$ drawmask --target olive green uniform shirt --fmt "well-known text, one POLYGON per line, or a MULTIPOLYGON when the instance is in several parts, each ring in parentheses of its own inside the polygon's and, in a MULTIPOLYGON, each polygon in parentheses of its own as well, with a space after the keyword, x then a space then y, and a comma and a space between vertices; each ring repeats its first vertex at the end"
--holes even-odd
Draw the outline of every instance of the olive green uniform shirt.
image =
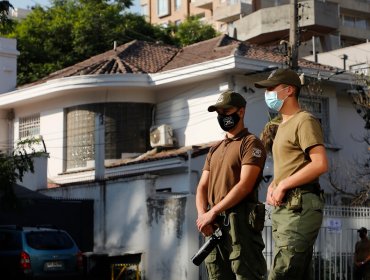
POLYGON ((318 145, 323 145, 323 135, 320 123, 313 115, 305 111, 300 111, 284 123, 280 124, 275 137, 273 145, 274 175, 274 180, 275 186, 279 184, 280 181, 290 176, 298 171, 308 164, 310 160, 308 152, 308 148, 318 145))

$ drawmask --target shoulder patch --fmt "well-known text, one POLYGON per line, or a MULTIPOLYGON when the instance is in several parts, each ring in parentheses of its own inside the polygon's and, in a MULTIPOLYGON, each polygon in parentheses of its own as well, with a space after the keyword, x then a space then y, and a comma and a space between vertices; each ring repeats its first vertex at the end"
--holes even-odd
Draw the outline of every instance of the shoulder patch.
POLYGON ((262 150, 258 148, 253 148, 252 150, 252 154, 255 158, 256 157, 260 158, 262 155, 262 150))

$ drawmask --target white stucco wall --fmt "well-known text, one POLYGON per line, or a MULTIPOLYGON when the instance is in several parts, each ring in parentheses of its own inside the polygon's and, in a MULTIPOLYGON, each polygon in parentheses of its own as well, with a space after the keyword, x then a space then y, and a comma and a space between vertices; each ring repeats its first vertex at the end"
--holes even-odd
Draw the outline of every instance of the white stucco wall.
MULTIPOLYGON (((199 247, 199 236, 195 226, 196 215, 194 194, 184 193, 185 194, 155 193, 156 176, 145 176, 129 179, 122 179, 114 181, 110 181, 105 185, 94 184, 90 186, 67 188, 59 188, 44 190, 43 193, 53 197, 76 198, 89 198, 94 200, 94 252, 99 253, 107 253, 111 256, 117 256, 127 254, 141 254, 140 270, 146 279, 174 279, 178 280, 197 279, 198 275, 198 267, 194 266, 190 259, 199 247)), ((182 184, 187 182, 180 172, 178 177, 173 181, 182 184)))
MULTIPOLYGON (((330 65, 339 69, 343 69, 346 65, 346 70, 350 70, 358 66, 364 70, 367 68, 367 75, 369 75, 370 46, 370 42, 360 44, 353 46, 342 48, 327 52, 317 54, 317 62, 324 65, 330 65), (343 56, 347 56, 347 57, 344 63, 343 56)), ((312 61, 316 60, 313 55, 311 55, 303 58, 312 61)))
POLYGON ((155 121, 156 124, 167 124, 171 125, 180 146, 196 145, 225 138, 224 137, 225 133, 219 126, 217 120, 217 114, 214 112, 208 112, 207 108, 211 105, 215 104, 220 94, 224 90, 219 87, 228 83, 229 88, 233 88, 245 97, 247 101, 247 110, 245 118, 245 124, 251 132, 259 135, 268 119, 267 107, 264 103, 264 98, 263 91, 255 89, 254 93, 248 92, 247 94, 243 89, 244 86, 252 87, 252 81, 245 78, 245 76, 239 75, 234 76, 226 75, 223 77, 205 81, 196 84, 196 86, 182 88, 177 86, 176 90, 171 89, 167 90, 173 94, 171 96, 168 92, 166 100, 160 100, 157 104, 156 108, 155 121))

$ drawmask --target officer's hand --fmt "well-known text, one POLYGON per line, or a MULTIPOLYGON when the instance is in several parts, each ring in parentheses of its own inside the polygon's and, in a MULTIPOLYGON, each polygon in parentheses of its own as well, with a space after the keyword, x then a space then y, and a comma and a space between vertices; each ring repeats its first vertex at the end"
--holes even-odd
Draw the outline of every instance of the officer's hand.
POLYGON ((213 225, 209 225, 211 224, 207 225, 203 228, 201 232, 203 235, 204 236, 206 237, 212 235, 214 231, 213 225))
POLYGON ((273 202, 273 205, 278 206, 280 206, 282 203, 286 192, 284 186, 283 187, 283 182, 280 182, 276 187, 271 194, 271 198, 273 202))
POLYGON ((270 184, 267 191, 266 202, 266 203, 270 205, 274 205, 274 201, 272 200, 272 196, 274 189, 272 184, 270 184))
POLYGON ((209 211, 203 214, 199 215, 197 220, 196 223, 199 231, 202 232, 204 227, 207 225, 212 224, 215 219, 217 215, 211 208, 209 211))

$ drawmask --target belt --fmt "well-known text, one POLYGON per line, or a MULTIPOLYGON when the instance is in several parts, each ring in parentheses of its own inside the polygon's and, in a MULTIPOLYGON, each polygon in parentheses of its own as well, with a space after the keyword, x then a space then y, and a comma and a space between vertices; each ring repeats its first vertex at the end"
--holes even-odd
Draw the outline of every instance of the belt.
POLYGON ((320 184, 317 182, 313 183, 311 183, 302 185, 297 187, 298 188, 300 189, 302 194, 308 193, 312 193, 317 195, 320 196, 321 192, 320 184))

